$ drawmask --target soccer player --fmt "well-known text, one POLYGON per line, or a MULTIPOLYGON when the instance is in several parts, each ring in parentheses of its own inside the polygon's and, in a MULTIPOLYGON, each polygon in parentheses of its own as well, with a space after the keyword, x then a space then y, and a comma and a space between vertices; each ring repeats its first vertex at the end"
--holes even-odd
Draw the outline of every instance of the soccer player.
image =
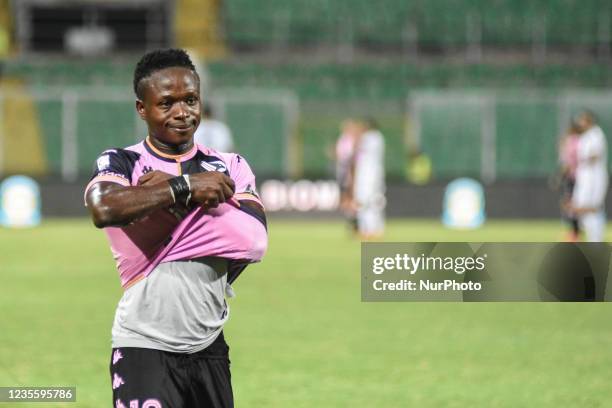
POLYGON ((591 112, 585 111, 578 114, 573 121, 580 133, 577 152, 578 161, 576 169, 575 184, 572 196, 571 211, 579 217, 581 227, 585 232, 587 241, 594 242, 600 242, 604 239, 606 216, 605 218, 604 206, 608 185, 607 154, 607 144, 605 136, 602 130, 596 123, 595 116, 591 112))
POLYGON ((357 228, 356 211, 353 198, 354 158, 355 149, 361 130, 359 123, 352 119, 347 119, 341 125, 341 133, 336 143, 334 156, 335 162, 336 181, 340 191, 340 208, 353 232, 357 232, 357 228))
POLYGON ((575 242, 579 240, 580 236, 580 232, 579 221, 575 214, 568 208, 571 202, 575 181, 576 169, 578 162, 578 157, 579 131, 575 125, 572 123, 566 133, 561 137, 559 145, 559 154, 560 174, 561 202, 562 218, 571 228, 570 232, 566 240, 569 242, 575 242))
POLYGON ((213 118, 213 111, 211 106, 205 103, 203 106, 202 120, 194 135, 195 142, 214 149, 220 152, 229 152, 233 151, 233 140, 231 132, 226 124, 213 118))
POLYGON ((233 407, 233 398, 230 377, 228 348, 222 330, 230 315, 225 296, 232 289, 227 285, 250 263, 261 259, 267 247, 266 218, 255 188, 255 178, 245 159, 237 154, 222 153, 193 142, 193 134, 199 123, 201 106, 199 77, 188 55, 183 50, 171 49, 154 51, 143 56, 136 66, 133 85, 136 96, 136 110, 148 126, 148 137, 137 145, 106 150, 97 158, 93 175, 85 191, 85 200, 96 226, 106 231, 118 268, 124 293, 117 307, 112 330, 112 349, 110 367, 114 408, 195 407, 233 407))
POLYGON ((354 170, 353 195, 357 211, 357 225, 359 233, 362 239, 376 239, 382 237, 385 225, 384 210, 386 203, 385 197, 384 138, 373 120, 366 120, 361 123, 361 134, 358 139, 354 156, 354 170))

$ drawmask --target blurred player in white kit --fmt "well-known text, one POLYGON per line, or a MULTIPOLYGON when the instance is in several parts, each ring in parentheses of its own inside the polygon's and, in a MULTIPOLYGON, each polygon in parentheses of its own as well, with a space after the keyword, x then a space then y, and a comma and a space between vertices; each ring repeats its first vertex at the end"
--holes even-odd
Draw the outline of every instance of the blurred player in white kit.
POLYGON ((597 124, 594 116, 591 112, 583 111, 574 118, 574 123, 581 134, 578 145, 578 160, 575 184, 572 196, 572 210, 578 216, 582 228, 586 235, 586 240, 590 242, 600 242, 604 240, 606 218, 604 208, 608 185, 607 152, 607 145, 606 138, 602 130, 597 124))
POLYGON ((354 183, 353 188, 354 200, 357 211, 357 224, 359 235, 364 239, 374 239, 379 238, 384 234, 385 220, 384 211, 386 203, 385 196, 385 168, 384 164, 385 146, 383 135, 377 128, 376 123, 372 120, 367 120, 362 123, 362 133, 357 142, 354 160, 354 183))
POLYGON ((213 118, 213 112, 211 106, 207 104, 204 104, 202 110, 202 118, 199 126, 194 135, 194 139, 195 143, 211 148, 220 152, 233 152, 234 147, 232 135, 230 130, 226 124, 213 118))
POLYGON ((335 170, 336 180, 340 193, 340 209, 347 220, 352 232, 357 232, 357 225, 355 204, 353 199, 354 161, 355 152, 358 140, 363 129, 359 122, 352 119, 347 119, 340 126, 341 133, 336 142, 335 149, 333 156, 335 163, 335 170))

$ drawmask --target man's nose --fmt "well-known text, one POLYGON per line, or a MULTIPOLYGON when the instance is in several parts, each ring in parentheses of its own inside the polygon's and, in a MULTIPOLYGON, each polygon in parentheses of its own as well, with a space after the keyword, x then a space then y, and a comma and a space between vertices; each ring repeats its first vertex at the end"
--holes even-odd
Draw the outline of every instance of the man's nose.
POLYGON ((186 103, 182 102, 177 103, 177 107, 174 115, 176 119, 185 119, 189 117, 190 116, 190 112, 189 108, 186 103))

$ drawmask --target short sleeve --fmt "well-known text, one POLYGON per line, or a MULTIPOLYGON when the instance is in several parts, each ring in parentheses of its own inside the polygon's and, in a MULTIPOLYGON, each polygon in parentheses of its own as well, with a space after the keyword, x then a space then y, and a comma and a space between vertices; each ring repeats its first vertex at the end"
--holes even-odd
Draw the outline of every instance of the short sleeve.
POLYGON ((605 137, 601 131, 596 131, 599 129, 592 129, 586 135, 582 136, 579 146, 579 157, 581 161, 586 161, 590 159, 595 156, 600 157, 605 155, 606 150, 606 146, 605 137))
POLYGON ((603 135, 604 134, 598 133, 596 138, 595 136, 590 147, 590 156, 602 156, 605 152, 605 139, 603 135))
POLYGON ((257 192, 255 176, 247 162, 243 157, 237 154, 234 154, 231 160, 229 173, 235 184, 236 189, 234 197, 235 197, 239 200, 249 200, 254 201, 263 206, 258 193, 257 192))
POLYGON ((135 161, 140 157, 137 153, 121 149, 110 149, 101 153, 95 161, 91 178, 85 190, 85 194, 93 184, 102 181, 107 181, 117 183, 126 186, 131 185, 131 174, 133 170, 135 161))

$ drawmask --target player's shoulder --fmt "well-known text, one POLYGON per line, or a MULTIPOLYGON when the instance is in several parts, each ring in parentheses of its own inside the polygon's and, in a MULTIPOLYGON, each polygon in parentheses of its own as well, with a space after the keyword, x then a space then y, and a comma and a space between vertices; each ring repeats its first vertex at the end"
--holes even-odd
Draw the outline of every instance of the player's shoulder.
POLYGON ((208 120, 201 122, 204 123, 204 124, 214 128, 227 128, 227 125, 223 122, 219 120, 215 119, 208 119, 208 120))
POLYGON ((102 167, 110 165, 112 163, 123 163, 132 165, 139 160, 141 156, 141 152, 126 148, 110 148, 101 152, 97 158, 96 163, 99 169, 102 167))
MULTIPOLYGON (((211 163, 211 161, 218 161, 223 163, 230 176, 240 176, 238 175, 253 177, 254 173, 246 159, 239 153, 220 152, 214 149, 198 145, 198 148, 209 163, 206 164, 216 166, 215 167, 218 172, 219 163, 211 163)), ((206 165, 202 166, 206 168, 206 165)))
POLYGON ((220 129, 224 132, 229 133, 230 131, 230 130, 226 123, 225 123, 221 121, 216 121, 216 125, 218 129, 220 129))
POLYGON ((600 127, 596 126, 588 130, 581 138, 579 142, 579 146, 589 146, 606 145, 606 139, 605 135, 603 131, 600 127))
POLYGON ((384 145, 384 138, 381 132, 377 130, 370 130, 363 135, 360 144, 361 148, 370 149, 381 147, 384 145))
POLYGON ((606 137, 604 132, 602 128, 598 126, 596 126, 593 130, 593 132, 596 136, 597 138, 605 141, 606 137))
POLYGON ((248 164, 243 156, 237 153, 229 152, 221 152, 215 149, 196 143, 197 149, 200 154, 208 157, 215 158, 224 162, 229 165, 232 164, 238 164, 243 163, 248 164))
POLYGON ((380 130, 372 129, 373 130, 369 130, 366 134, 371 140, 375 140, 378 142, 382 142, 384 138, 384 137, 381 131, 380 130))
POLYGON ((118 183, 124 185, 130 185, 134 168, 142 153, 138 150, 137 145, 120 148, 116 147, 107 149, 101 152, 95 161, 93 168, 93 172, 90 181, 87 186, 85 191, 88 191, 91 186, 97 182, 104 181, 108 181, 118 183))
POLYGON ((126 159, 137 159, 146 151, 142 142, 136 144, 124 147, 114 147, 106 149, 100 153, 98 157, 107 156, 112 156, 117 158, 126 159))
POLYGON ((121 174, 125 177, 129 177, 135 165, 142 156, 142 151, 140 150, 138 144, 121 148, 117 147, 109 148, 101 152, 96 159, 94 165, 94 174, 108 174, 112 173, 121 174))

